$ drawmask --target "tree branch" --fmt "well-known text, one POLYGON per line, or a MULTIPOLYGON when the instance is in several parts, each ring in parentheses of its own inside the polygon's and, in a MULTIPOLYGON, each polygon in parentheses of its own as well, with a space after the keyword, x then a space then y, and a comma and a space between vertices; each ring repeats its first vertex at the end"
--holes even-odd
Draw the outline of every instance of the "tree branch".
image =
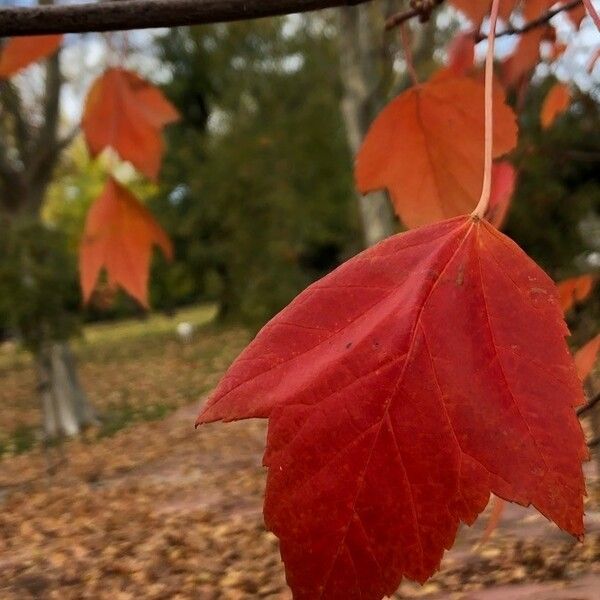
MULTIPOLYGON (((546 12, 539 17, 526 23, 520 27, 510 26, 496 34, 496 38, 506 36, 526 33, 532 30, 546 25, 555 16, 562 12, 567 12, 574 9, 582 4, 583 0, 571 0, 553 9, 546 12)), ((397 13, 388 18, 385 25, 386 30, 392 29, 411 19, 418 17, 422 21, 429 19, 432 11, 445 0, 428 0, 430 1, 417 8, 412 8, 406 11, 397 13)), ((474 35, 477 42, 484 40, 486 36, 477 31, 474 35)))
POLYGON ((14 129, 14 134, 16 146, 19 152, 20 158, 23 163, 27 162, 30 148, 29 147, 31 136, 31 125, 25 117, 19 92, 15 87, 12 82, 5 80, 0 82, 0 99, 2 108, 12 117, 14 129))
POLYGON ((251 19, 317 10, 334 7, 359 5, 372 0, 121 0, 117 2, 100 2, 87 4, 22 7, 0 7, 0 36, 18 36, 76 32, 124 30, 212 23, 251 19))
MULTIPOLYGON (((539 17, 526 23, 520 27, 509 27, 497 33, 496 38, 511 35, 526 33, 534 29, 547 25, 552 18, 562 12, 567 12, 581 5, 583 0, 570 0, 570 1, 544 13, 539 17)), ((476 36, 476 41, 482 41, 486 36, 479 33, 476 36)))

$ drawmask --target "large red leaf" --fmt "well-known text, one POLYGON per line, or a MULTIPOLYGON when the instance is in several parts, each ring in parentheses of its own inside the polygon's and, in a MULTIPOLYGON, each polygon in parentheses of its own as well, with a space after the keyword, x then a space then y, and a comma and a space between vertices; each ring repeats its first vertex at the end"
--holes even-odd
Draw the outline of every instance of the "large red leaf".
POLYGON ((59 47, 63 39, 63 35, 47 35, 43 36, 21 37, 10 38, 1 49, 0 56, 0 78, 8 78, 15 74, 32 63, 40 60, 54 53, 59 47))
MULTIPOLYGON (((484 85, 467 77, 454 76, 447 71, 442 71, 428 82, 414 87, 403 93, 384 108, 371 127, 358 154, 355 173, 359 190, 364 193, 385 187, 389 190, 397 213, 407 227, 414 227, 466 213, 474 209, 481 192, 483 174, 484 106, 484 85)), ((499 156, 511 150, 516 144, 517 130, 514 113, 504 102, 503 94, 498 86, 495 90, 494 131, 494 156, 499 156)))
POLYGON ((582 389, 564 338, 567 332, 554 283, 509 239, 486 222, 463 216, 392 237, 360 254, 306 290, 265 327, 231 367, 200 413, 197 423, 258 417, 270 418, 265 458, 268 474, 264 512, 267 526, 279 537, 288 580, 296 599, 377 600, 394 592, 403 576, 424 582, 438 567, 444 551, 452 546, 459 522, 472 523, 488 502, 490 492, 508 500, 534 506, 568 532, 581 537, 584 485, 580 462, 588 455, 574 407, 583 401, 582 389))
POLYGON ((125 160, 129 161, 140 171, 153 180, 157 178, 163 151, 161 129, 166 125, 177 120, 179 116, 177 111, 159 89, 142 79, 135 73, 119 68, 113 68, 108 70, 94 82, 87 97, 82 121, 82 125, 91 155, 96 156, 106 148, 111 147, 125 160))
POLYGON ((101 195, 88 211, 80 253, 80 274, 84 300, 88 301, 93 291, 102 268, 106 269, 110 283, 119 285, 140 302, 143 306, 147 306, 147 289, 152 246, 158 245, 169 259, 172 255, 172 248, 170 240, 147 209, 125 188, 110 177, 101 195))

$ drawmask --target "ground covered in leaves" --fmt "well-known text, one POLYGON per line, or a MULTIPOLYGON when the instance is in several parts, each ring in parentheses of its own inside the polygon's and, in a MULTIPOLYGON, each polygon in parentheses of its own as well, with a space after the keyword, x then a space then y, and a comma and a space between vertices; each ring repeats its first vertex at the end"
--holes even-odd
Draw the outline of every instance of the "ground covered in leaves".
MULTIPOLYGON (((204 308, 183 316, 201 326, 190 344, 177 341, 174 331, 177 320, 155 319, 145 323, 92 328, 78 347, 83 383, 104 418, 102 424, 77 441, 49 449, 36 442, 37 413, 33 373, 26 357, 13 354, 1 357, 0 437, 4 450, 0 466, 0 599, 160 599, 232 600, 246 598, 289 599, 275 538, 264 529, 261 512, 265 475, 260 463, 266 430, 262 422, 208 425, 194 432, 193 423, 200 399, 250 337, 244 330, 216 328, 208 322, 212 313, 204 308), (22 439, 14 434, 19 431, 31 432, 22 439)), ((423 587, 405 581, 396 598, 462 598, 472 600, 591 600, 600 599, 600 513, 591 500, 587 508, 587 536, 583 545, 567 537, 533 511, 510 506, 490 541, 475 548, 485 525, 485 516, 472 528, 462 529, 456 547, 446 556, 440 572, 423 587)), ((593 466, 589 465, 589 481, 594 490, 593 466)))

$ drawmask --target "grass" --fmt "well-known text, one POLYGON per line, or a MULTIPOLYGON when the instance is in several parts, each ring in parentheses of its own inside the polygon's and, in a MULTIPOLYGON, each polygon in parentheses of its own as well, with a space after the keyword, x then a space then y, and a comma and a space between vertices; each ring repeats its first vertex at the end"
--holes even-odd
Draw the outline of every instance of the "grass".
MULTIPOLYGON (((240 328, 225 327, 215 323, 215 307, 210 305, 198 305, 182 310, 172 317, 154 313, 144 320, 134 319, 86 326, 82 336, 74 345, 83 386, 100 416, 100 425, 86 434, 85 439, 91 441, 113 435, 137 422, 160 420, 180 406, 199 401, 217 382, 223 372, 250 338, 248 332, 240 328), (180 341, 176 333, 176 325, 184 320, 196 326, 195 334, 189 342, 180 341)), ((5 351, 0 361, 1 384, 0 393, 0 456, 25 452, 39 443, 41 416, 35 373, 31 359, 23 350, 5 351)))

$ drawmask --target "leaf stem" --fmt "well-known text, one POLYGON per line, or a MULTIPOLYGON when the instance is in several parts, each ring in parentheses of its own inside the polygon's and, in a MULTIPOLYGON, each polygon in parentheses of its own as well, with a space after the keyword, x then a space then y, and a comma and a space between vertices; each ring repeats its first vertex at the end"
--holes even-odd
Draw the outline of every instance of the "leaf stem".
POLYGON ((412 54, 411 41, 410 35, 406 28, 406 24, 402 23, 399 28, 401 40, 403 48, 404 56, 408 71, 412 81, 416 87, 419 83, 418 76, 415 68, 412 54))
POLYGON ((600 16, 593 5, 592 0, 583 0, 584 5, 591 18, 592 18, 597 28, 600 30, 600 16))
POLYGON ((472 217, 483 218, 487 211, 491 195, 493 148, 493 75, 496 32, 500 0, 493 0, 490 17, 490 21, 488 37, 488 44, 485 67, 485 117, 484 150, 484 175, 481 196, 479 201, 475 209, 472 214, 472 217))

